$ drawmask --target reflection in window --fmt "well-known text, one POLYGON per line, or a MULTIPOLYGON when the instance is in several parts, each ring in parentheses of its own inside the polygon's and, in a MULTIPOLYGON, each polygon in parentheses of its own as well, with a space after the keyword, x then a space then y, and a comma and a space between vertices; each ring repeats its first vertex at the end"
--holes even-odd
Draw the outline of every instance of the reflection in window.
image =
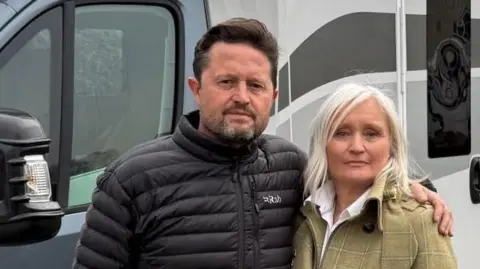
POLYGON ((427 0, 427 42, 428 106, 428 154, 430 158, 467 155, 471 152, 471 128, 470 124, 471 102, 471 95, 470 62, 471 58, 470 39, 470 14, 471 0, 450 1, 446 0, 427 0))
POLYGON ((174 103, 175 59, 175 24, 172 14, 165 8, 157 6, 127 5, 89 5, 76 8, 75 27, 75 87, 73 105, 73 134, 68 207, 89 204, 90 202, 96 179, 106 166, 126 151, 138 144, 153 139, 159 134, 170 134, 172 130, 174 103))
POLYGON ((94 96, 113 96, 122 91, 124 87, 123 65, 123 50, 122 46, 123 38, 123 31, 112 29, 76 29, 75 34, 76 45, 75 52, 75 93, 78 94, 94 96))
POLYGON ((50 29, 44 29, 38 33, 33 37, 4 65, 0 67, 0 106, 18 109, 25 111, 29 113, 38 119, 48 136, 50 133, 50 117, 51 57, 50 29))

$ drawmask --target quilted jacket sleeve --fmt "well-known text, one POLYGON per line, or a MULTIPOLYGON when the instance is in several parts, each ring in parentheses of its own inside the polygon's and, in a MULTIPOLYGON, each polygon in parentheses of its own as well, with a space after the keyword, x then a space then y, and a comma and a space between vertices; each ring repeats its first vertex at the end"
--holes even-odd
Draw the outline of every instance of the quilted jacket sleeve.
POLYGON ((110 269, 124 269, 133 268, 130 264, 130 256, 132 251, 128 245, 133 236, 132 227, 133 214, 130 207, 131 203, 129 197, 122 187, 113 173, 106 172, 97 179, 97 186, 92 197, 92 203, 86 213, 85 225, 82 228, 75 252, 75 257, 73 263, 73 269, 91 269, 95 268, 110 269))

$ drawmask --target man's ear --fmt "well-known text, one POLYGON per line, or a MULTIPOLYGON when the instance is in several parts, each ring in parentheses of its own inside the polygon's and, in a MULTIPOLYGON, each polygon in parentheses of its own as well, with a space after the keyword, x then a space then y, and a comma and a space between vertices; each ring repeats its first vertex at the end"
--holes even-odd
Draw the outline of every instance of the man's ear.
POLYGON ((271 97, 273 97, 273 101, 275 101, 277 99, 278 95, 278 88, 275 88, 273 92, 273 96, 271 97))
POLYGON ((197 103, 199 103, 199 99, 200 83, 195 77, 189 77, 187 81, 190 89, 197 103))

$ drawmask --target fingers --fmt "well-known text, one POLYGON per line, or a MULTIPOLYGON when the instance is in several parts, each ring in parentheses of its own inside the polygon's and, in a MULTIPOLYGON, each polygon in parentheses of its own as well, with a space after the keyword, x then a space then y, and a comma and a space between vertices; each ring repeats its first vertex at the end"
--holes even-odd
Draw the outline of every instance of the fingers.
POLYGON ((452 213, 438 194, 426 188, 418 183, 412 183, 410 186, 413 195, 415 199, 418 203, 424 204, 428 202, 433 205, 434 209, 434 215, 433 217, 435 222, 438 223, 438 230, 441 235, 446 236, 453 236, 453 217, 452 213))
POLYGON ((448 229, 448 235, 451 237, 453 237, 453 232, 454 234, 453 229, 453 215, 452 217, 452 221, 451 221, 449 226, 448 229))
POLYGON ((436 193, 424 187, 419 184, 419 186, 426 197, 426 202, 428 202, 433 205, 434 209, 434 221, 438 223, 442 219, 444 214, 445 214, 446 205, 439 195, 436 193))
POLYGON ((444 213, 443 213, 439 227, 439 231, 442 235, 447 236, 453 236, 453 216, 452 212, 447 208, 449 207, 444 206, 444 213))
POLYGON ((439 223, 438 229, 439 233, 445 236, 453 236, 453 217, 452 213, 438 194, 427 190, 428 200, 434 207, 434 221, 439 223))
POLYGON ((438 227, 439 233, 445 236, 449 235, 448 228, 450 227, 451 223, 451 219, 447 213, 447 210, 444 210, 440 220, 439 226, 438 227))
POLYGON ((420 184, 415 182, 410 185, 411 190, 413 195, 415 199, 418 203, 423 204, 429 201, 426 191, 430 191, 424 187, 420 184))
MULTIPOLYGON (((442 220, 445 213, 445 210, 446 206, 440 198, 439 196, 434 193, 429 195, 428 200, 433 206, 434 208, 434 221, 438 223, 442 220)), ((444 224, 446 225, 445 221, 444 224)))

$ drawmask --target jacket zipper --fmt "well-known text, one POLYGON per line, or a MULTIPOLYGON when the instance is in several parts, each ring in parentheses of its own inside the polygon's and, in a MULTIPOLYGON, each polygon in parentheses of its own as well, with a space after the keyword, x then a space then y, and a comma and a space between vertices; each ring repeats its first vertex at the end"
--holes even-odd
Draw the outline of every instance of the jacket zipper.
POLYGON ((258 219, 259 209, 258 205, 256 201, 256 184, 254 179, 252 178, 251 177, 249 181, 250 185, 250 191, 253 207, 252 213, 253 237, 254 248, 253 259, 254 259, 253 266, 254 269, 260 268, 259 265, 260 252, 259 251, 259 224, 258 219))
POLYGON ((233 181, 237 184, 236 191, 236 201, 238 206, 239 216, 239 250, 238 257, 239 265, 239 269, 244 269, 244 250, 245 246, 244 223, 244 213, 243 196, 242 185, 240 181, 239 172, 239 166, 238 161, 239 160, 235 159, 233 170, 233 181))

